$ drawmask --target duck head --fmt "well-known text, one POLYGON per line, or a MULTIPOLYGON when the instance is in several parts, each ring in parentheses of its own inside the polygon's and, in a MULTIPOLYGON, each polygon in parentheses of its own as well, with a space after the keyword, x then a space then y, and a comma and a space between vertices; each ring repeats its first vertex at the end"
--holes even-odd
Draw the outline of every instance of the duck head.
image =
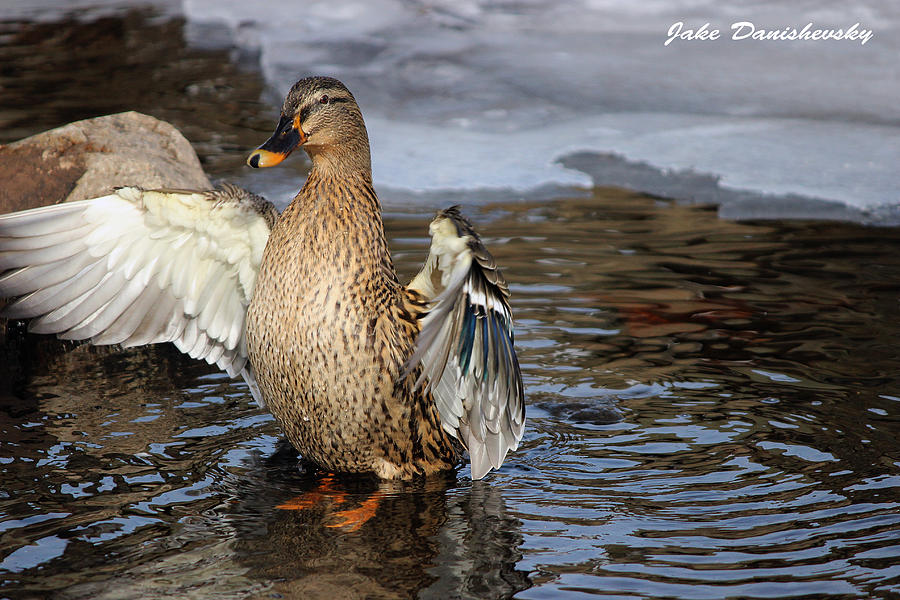
POLYGON ((298 81, 291 89, 284 102, 278 124, 273 135, 247 157, 247 164, 254 168, 275 166, 281 162, 298 146, 303 146, 313 161, 313 165, 322 167, 328 164, 354 162, 361 168, 370 169, 368 140, 364 123, 359 107, 349 90, 339 80, 328 77, 310 77, 298 81))

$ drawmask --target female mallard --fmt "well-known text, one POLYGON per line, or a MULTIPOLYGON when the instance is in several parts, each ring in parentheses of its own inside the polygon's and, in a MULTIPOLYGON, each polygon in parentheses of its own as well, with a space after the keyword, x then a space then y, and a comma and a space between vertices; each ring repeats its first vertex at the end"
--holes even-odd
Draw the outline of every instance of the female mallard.
POLYGON ((523 385, 513 342, 507 285, 470 223, 454 207, 440 212, 431 225, 432 245, 424 267, 406 288, 398 282, 384 234, 380 206, 372 185, 368 138, 361 113, 349 90, 334 78, 314 77, 297 81, 287 96, 275 134, 247 159, 252 167, 274 166, 301 145, 314 163, 305 184, 279 218, 271 204, 232 185, 208 192, 121 188, 110 196, 0 216, 0 285, 1 297, 22 296, 3 311, 9 318, 32 318, 30 330, 103 344, 135 345, 171 341, 182 351, 245 378, 259 404, 268 407, 301 455, 332 472, 372 472, 380 477, 405 479, 454 467, 464 447, 470 454, 473 478, 481 478, 519 444, 524 426, 523 385))

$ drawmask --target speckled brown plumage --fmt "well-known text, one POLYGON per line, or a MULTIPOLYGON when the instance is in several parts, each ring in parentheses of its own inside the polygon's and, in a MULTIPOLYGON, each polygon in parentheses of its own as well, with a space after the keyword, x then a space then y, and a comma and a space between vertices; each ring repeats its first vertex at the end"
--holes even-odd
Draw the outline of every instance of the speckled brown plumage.
MULTIPOLYGON (((429 393, 413 389, 414 375, 402 376, 405 361, 411 356, 419 329, 417 315, 423 308, 421 301, 408 294, 396 277, 383 230, 380 206, 371 183, 367 136, 355 102, 346 102, 345 113, 306 132, 312 142, 325 129, 327 144, 306 146, 314 164, 306 183, 274 227, 267 245, 247 319, 248 352, 267 405, 289 438, 305 457, 331 471, 372 472, 383 478, 405 478, 451 468, 460 460, 460 444, 441 428, 440 418, 429 393)), ((328 81, 303 88, 286 102, 286 112, 304 104, 302 94, 329 93, 353 99, 342 85, 338 89, 328 81)))

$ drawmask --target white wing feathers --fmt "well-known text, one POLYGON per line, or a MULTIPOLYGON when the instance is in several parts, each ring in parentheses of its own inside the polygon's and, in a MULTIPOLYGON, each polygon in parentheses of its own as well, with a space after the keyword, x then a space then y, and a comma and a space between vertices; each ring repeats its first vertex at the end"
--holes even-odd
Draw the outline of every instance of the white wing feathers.
POLYGON ((1 315, 8 318, 34 318, 29 327, 33 332, 58 334, 60 338, 130 346, 171 341, 184 353, 217 365, 232 376, 242 373, 251 382, 244 339, 244 322, 265 245, 277 214, 270 202, 228 184, 216 191, 196 192, 125 187, 108 196, 0 216, 0 297, 20 297, 5 308, 1 315))
POLYGON ((519 365, 513 346, 512 317, 508 302, 508 288, 493 259, 470 224, 459 212, 456 206, 439 213, 431 225, 432 245, 425 267, 407 287, 430 299, 430 310, 421 320, 421 329, 415 352, 406 365, 410 372, 421 364, 421 373, 415 385, 431 391, 445 431, 458 438, 469 451, 473 479, 480 479, 492 468, 499 468, 509 450, 516 449, 524 431, 524 392, 519 365))

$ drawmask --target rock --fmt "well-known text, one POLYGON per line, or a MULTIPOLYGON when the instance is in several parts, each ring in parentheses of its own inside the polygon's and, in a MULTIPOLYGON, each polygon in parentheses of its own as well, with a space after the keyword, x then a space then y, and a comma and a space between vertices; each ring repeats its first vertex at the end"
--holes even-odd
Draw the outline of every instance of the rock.
MULTIPOLYGON (((80 200, 109 194, 115 187, 130 185, 153 188, 211 189, 211 184, 190 144, 174 126, 150 116, 135 112, 126 112, 76 122, 5 145, 0 145, 0 214, 69 201, 80 200)), ((13 381, 20 355, 10 344, 5 321, 0 318, 0 380, 13 381)), ((0 310, 6 305, 7 300, 0 298, 0 310)))
POLYGON ((68 201, 74 201, 108 194, 114 187, 130 185, 152 188, 208 189, 212 187, 191 145, 173 125, 134 111, 79 121, 6 145, 0 145, 0 214, 68 201))

